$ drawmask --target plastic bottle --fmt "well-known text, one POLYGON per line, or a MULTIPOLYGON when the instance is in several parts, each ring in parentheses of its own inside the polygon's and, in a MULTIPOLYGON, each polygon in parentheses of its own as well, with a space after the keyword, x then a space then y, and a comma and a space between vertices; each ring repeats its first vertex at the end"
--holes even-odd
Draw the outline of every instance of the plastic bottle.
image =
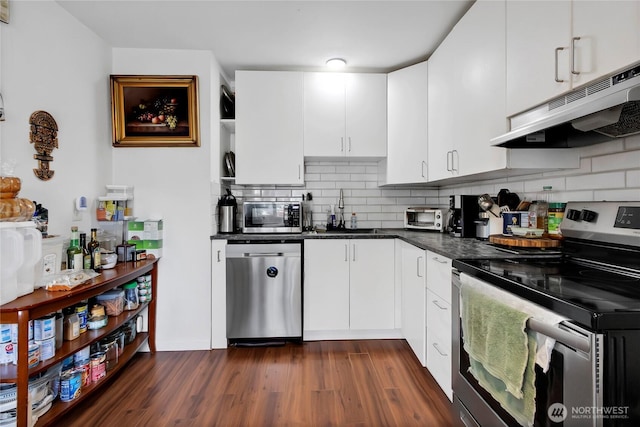
POLYGON ((333 229, 335 229, 337 225, 336 217, 335 212, 335 205, 332 205, 331 208, 331 224, 333 229))
POLYGON ((351 216, 351 229, 356 229, 357 227, 357 217, 355 212, 353 212, 351 216))

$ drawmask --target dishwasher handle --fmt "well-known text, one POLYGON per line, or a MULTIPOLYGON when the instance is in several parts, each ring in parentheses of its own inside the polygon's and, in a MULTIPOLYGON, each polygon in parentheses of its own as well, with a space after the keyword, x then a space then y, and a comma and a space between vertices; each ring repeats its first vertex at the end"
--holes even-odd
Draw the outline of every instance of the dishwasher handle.
POLYGON ((244 252, 243 257, 282 257, 286 255, 282 252, 275 252, 273 253, 245 253, 244 252))

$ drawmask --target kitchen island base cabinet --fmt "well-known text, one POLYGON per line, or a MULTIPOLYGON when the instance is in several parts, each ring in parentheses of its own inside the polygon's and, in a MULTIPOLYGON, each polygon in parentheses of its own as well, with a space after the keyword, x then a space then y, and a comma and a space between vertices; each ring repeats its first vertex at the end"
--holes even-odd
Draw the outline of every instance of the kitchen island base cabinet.
POLYGON ((151 352, 155 352, 156 305, 158 272, 158 259, 145 261, 120 263, 114 268, 102 271, 101 275, 69 291, 49 292, 42 288, 0 307, 0 324, 18 324, 18 363, 0 366, 0 383, 17 383, 17 427, 31 426, 30 413, 26 409, 28 405, 28 386, 29 378, 53 368, 65 359, 110 334, 140 314, 147 316, 147 332, 138 333, 133 341, 124 347, 116 365, 108 371, 106 376, 95 383, 81 389, 81 395, 70 402, 54 401, 50 409, 39 418, 34 427, 60 425, 60 419, 81 402, 106 383, 108 379, 125 368, 125 364, 141 349, 147 344, 151 352), (87 331, 73 341, 64 341, 61 347, 56 350, 53 356, 33 367, 28 368, 28 324, 30 320, 37 319, 81 302, 147 275, 151 275, 151 300, 140 305, 137 309, 123 312, 116 316, 109 316, 107 325, 99 329, 87 331))
POLYGON ((304 255, 304 339, 332 339, 397 337, 393 332, 385 332, 381 335, 372 331, 392 331, 394 327, 395 306, 394 253, 394 241, 390 239, 305 239, 304 255))

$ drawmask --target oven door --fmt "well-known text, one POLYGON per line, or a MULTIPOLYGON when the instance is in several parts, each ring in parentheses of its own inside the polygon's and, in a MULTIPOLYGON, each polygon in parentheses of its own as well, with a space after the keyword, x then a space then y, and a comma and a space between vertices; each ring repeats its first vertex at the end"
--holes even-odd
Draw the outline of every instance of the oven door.
MULTIPOLYGON (((527 327, 556 340, 551 356, 549 369, 546 373, 536 364, 536 407, 533 426, 602 426, 602 417, 592 415, 593 408, 602 408, 601 382, 603 357, 601 346, 602 336, 583 329, 568 322, 563 322, 558 325, 550 325, 530 319, 527 327)), ((517 426, 522 424, 518 422, 483 388, 469 371, 469 357, 462 344, 460 309, 460 283, 459 272, 454 269, 452 277, 452 349, 453 353, 452 368, 455 418, 459 424, 467 426, 517 426)))

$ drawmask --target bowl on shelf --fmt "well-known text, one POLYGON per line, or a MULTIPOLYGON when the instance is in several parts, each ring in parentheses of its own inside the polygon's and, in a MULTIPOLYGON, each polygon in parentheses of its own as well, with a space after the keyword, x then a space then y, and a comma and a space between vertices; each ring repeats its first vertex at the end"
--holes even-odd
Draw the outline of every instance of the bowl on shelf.
POLYGON ((116 253, 110 252, 112 253, 102 253, 101 256, 101 265, 103 269, 109 269, 114 268, 117 262, 118 257, 116 253))

